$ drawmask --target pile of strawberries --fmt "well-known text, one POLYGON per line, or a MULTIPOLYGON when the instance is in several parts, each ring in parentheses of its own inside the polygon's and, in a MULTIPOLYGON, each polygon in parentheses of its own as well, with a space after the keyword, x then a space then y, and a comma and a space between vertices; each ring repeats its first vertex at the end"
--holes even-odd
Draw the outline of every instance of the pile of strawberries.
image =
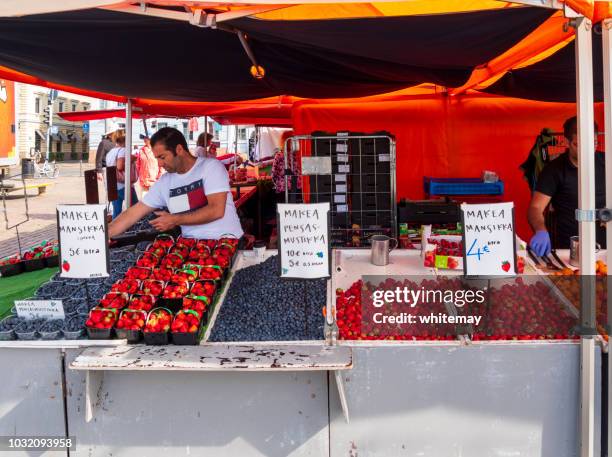
POLYGON ((198 240, 179 237, 176 241, 171 236, 161 235, 152 242, 132 267, 126 273, 124 278, 113 284, 110 291, 100 301, 98 306, 91 311, 88 328, 97 322, 92 319, 107 311, 113 311, 115 316, 108 328, 138 330, 153 332, 167 327, 167 332, 176 320, 176 328, 187 329, 191 332, 197 331, 203 316, 212 302, 225 271, 230 266, 238 244, 238 239, 225 238, 218 240, 198 240), (168 309, 158 307, 164 305, 163 300, 180 300, 180 310, 175 317, 168 309), (197 324, 194 323, 197 316, 197 324))

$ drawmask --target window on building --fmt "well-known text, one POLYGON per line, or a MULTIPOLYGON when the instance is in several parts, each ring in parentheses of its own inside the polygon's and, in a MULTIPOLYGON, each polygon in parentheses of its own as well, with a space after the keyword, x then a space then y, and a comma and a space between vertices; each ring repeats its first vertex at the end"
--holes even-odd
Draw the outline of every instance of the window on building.
POLYGON ((77 111, 77 105, 76 103, 72 103, 72 109, 73 113, 75 111, 77 111))
POLYGON ((238 140, 241 141, 245 141, 247 138, 246 133, 247 129, 242 127, 237 129, 238 133, 238 140))
POLYGON ((84 104, 83 107, 83 111, 87 111, 89 109, 89 105, 88 104, 84 104))
POLYGON ((37 97, 35 99, 35 113, 40 113, 40 99, 41 98, 37 97))
POLYGON ((34 147, 36 151, 42 151, 41 146, 42 146, 41 141, 41 137, 37 134, 35 134, 35 145, 34 147))
POLYGON ((56 152, 58 153, 62 152, 62 145, 61 141, 57 141, 56 144, 56 152))
POLYGON ((189 131, 189 140, 192 141, 194 140, 194 133, 193 131, 189 131))
POLYGON ((58 111, 61 112, 64 110, 64 102, 60 102, 62 101, 58 102, 58 111))
POLYGON ((157 125, 158 130, 163 128, 168 127, 168 123, 164 122, 158 122, 157 125))
POLYGON ((183 134, 186 138, 189 136, 188 122, 182 122, 182 126, 183 134))

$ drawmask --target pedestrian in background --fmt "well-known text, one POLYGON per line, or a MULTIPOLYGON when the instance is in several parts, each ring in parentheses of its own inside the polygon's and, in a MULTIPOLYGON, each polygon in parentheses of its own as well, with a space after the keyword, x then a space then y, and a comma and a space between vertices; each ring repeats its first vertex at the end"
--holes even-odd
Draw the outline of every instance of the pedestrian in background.
POLYGON ((98 173, 99 178, 102 178, 101 174, 106 166, 106 157, 109 151, 115 147, 115 143, 112 141, 111 136, 113 132, 106 132, 102 137, 97 149, 95 163, 96 170, 98 173))
MULTIPOLYGON (((125 143, 125 136, 122 133, 115 138, 116 147, 110 150, 106 157, 106 167, 117 166, 117 188, 118 198, 112 202, 113 208, 113 220, 122 212, 125 195, 125 156, 126 152, 125 143)), ((137 159, 134 155, 131 158, 130 176, 131 190, 131 204, 133 205, 138 202, 136 191, 133 185, 138 179, 136 163, 137 159)))
POLYGON ((139 196, 140 200, 144 197, 151 187, 160 177, 162 173, 162 169, 154 155, 150 146, 150 139, 146 135, 143 139, 145 144, 139 149, 137 160, 137 165, 139 196))

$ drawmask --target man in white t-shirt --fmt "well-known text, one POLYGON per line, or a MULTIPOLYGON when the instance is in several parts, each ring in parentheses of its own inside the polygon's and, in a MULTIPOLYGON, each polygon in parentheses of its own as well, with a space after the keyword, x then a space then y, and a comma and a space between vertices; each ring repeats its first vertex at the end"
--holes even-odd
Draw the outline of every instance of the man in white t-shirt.
POLYGON ((186 140, 180 131, 166 126, 154 134, 150 140, 152 151, 161 166, 167 171, 150 189, 141 202, 129 208, 109 225, 109 236, 113 237, 123 233, 144 216, 154 211, 157 216, 151 223, 158 231, 168 231, 180 225, 184 237, 202 239, 217 239, 228 234, 240 238, 243 233, 230 190, 228 173, 223 165, 215 159, 199 157, 195 159, 189 152, 186 140), (157 211, 165 207, 168 211, 157 211))

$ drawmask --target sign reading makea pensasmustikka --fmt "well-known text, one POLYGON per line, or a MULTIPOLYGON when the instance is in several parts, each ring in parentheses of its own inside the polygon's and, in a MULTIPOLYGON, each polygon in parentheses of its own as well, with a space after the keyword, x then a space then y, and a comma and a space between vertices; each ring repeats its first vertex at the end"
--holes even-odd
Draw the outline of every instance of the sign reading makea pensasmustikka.
POLYGON ((317 279, 330 277, 330 269, 329 220, 330 202, 325 203, 301 204, 278 204, 278 237, 280 264, 280 278, 286 278, 317 279))
POLYGON ((461 210, 462 222, 464 234, 464 268, 466 276, 512 276, 516 274, 516 242, 514 220, 514 205, 511 201, 504 203, 480 204, 461 204, 461 210))
POLYGON ((16 313, 18 316, 28 320, 40 318, 51 320, 60 319, 64 319, 65 315, 62 300, 18 300, 14 301, 16 313))
POLYGON ((68 278, 79 278, 83 279, 109 276, 108 234, 107 225, 107 210, 105 205, 79 205, 57 205, 57 214, 58 236, 60 252, 60 276, 68 278))

